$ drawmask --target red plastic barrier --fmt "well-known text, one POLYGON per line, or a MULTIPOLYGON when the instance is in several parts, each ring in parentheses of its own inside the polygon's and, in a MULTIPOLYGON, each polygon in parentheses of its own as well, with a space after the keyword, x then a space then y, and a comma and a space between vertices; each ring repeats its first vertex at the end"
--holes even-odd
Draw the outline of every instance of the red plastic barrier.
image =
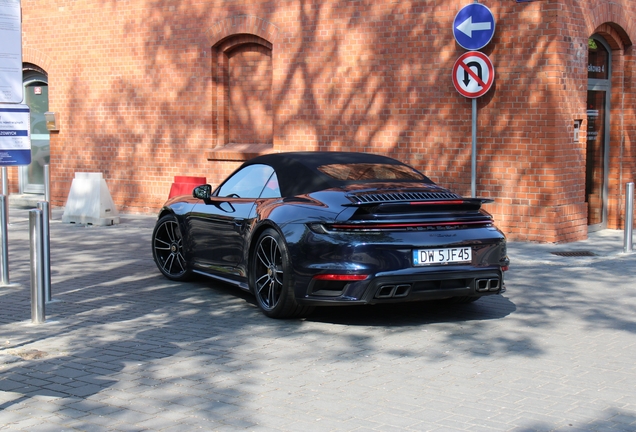
POLYGON ((172 183, 168 199, 180 195, 191 195, 194 188, 207 183, 206 177, 180 176, 174 176, 174 183, 172 183))

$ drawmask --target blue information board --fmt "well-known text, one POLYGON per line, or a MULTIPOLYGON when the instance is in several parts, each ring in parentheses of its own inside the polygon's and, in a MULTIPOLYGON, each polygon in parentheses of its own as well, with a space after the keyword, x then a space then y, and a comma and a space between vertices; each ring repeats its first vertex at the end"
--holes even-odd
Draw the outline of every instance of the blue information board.
POLYGON ((18 104, 0 104, 0 166, 5 166, 28 165, 31 163, 30 111, 28 105, 18 104))

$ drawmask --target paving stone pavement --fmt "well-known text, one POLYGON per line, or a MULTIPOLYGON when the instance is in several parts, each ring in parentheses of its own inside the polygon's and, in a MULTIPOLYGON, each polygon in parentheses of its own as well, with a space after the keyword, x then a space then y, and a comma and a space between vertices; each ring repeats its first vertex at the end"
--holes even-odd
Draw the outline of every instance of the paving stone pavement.
POLYGON ((636 254, 622 254, 622 231, 603 231, 590 235, 590 240, 564 245, 542 245, 511 242, 508 250, 513 263, 507 275, 507 292, 469 305, 451 306, 437 302, 390 306, 323 308, 303 320, 271 320, 261 314, 247 293, 207 280, 176 284, 161 277, 152 260, 149 242, 155 217, 122 215, 120 225, 105 227, 63 224, 57 209, 51 222, 51 270, 53 302, 46 304, 46 323, 31 323, 28 210, 11 208, 8 233, 10 285, 0 287, 0 431, 182 431, 187 430, 336 431, 635 431, 636 421, 636 254), (591 251, 592 257, 560 257, 554 251, 591 251))

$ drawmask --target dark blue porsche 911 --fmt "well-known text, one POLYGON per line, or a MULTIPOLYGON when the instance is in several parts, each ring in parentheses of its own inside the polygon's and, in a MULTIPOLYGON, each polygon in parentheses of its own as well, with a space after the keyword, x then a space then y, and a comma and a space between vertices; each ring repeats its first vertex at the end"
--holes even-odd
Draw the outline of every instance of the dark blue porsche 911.
POLYGON ((267 316, 275 318, 299 317, 308 314, 314 306, 390 303, 448 298, 458 302, 471 302, 483 296, 502 293, 505 289, 503 273, 509 265, 504 234, 494 226, 493 217, 480 207, 489 199, 464 198, 438 185, 411 167, 391 158, 371 154, 339 152, 298 152, 269 154, 247 161, 214 190, 208 184, 195 187, 193 195, 171 198, 161 210, 152 237, 153 257, 160 271, 171 280, 184 281, 197 274, 235 285, 254 294, 258 305, 267 316))

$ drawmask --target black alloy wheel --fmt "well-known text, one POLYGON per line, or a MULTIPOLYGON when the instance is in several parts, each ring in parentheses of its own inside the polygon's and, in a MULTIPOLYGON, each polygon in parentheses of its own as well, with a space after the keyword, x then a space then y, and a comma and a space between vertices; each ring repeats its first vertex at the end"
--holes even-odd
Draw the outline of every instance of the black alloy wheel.
POLYGON ((192 273, 188 267, 184 253, 183 242, 183 238, 176 218, 172 215, 166 215, 158 221, 153 231, 152 238, 152 247, 153 257, 157 266, 163 275, 169 279, 177 281, 184 281, 190 279, 192 273))
POLYGON ((287 318, 303 316, 311 311, 311 307, 299 306, 294 295, 291 273, 291 265, 285 244, 279 233, 271 228, 267 228, 259 237, 252 253, 252 258, 250 264, 250 286, 256 298, 258 305, 266 316, 273 318, 287 318))

